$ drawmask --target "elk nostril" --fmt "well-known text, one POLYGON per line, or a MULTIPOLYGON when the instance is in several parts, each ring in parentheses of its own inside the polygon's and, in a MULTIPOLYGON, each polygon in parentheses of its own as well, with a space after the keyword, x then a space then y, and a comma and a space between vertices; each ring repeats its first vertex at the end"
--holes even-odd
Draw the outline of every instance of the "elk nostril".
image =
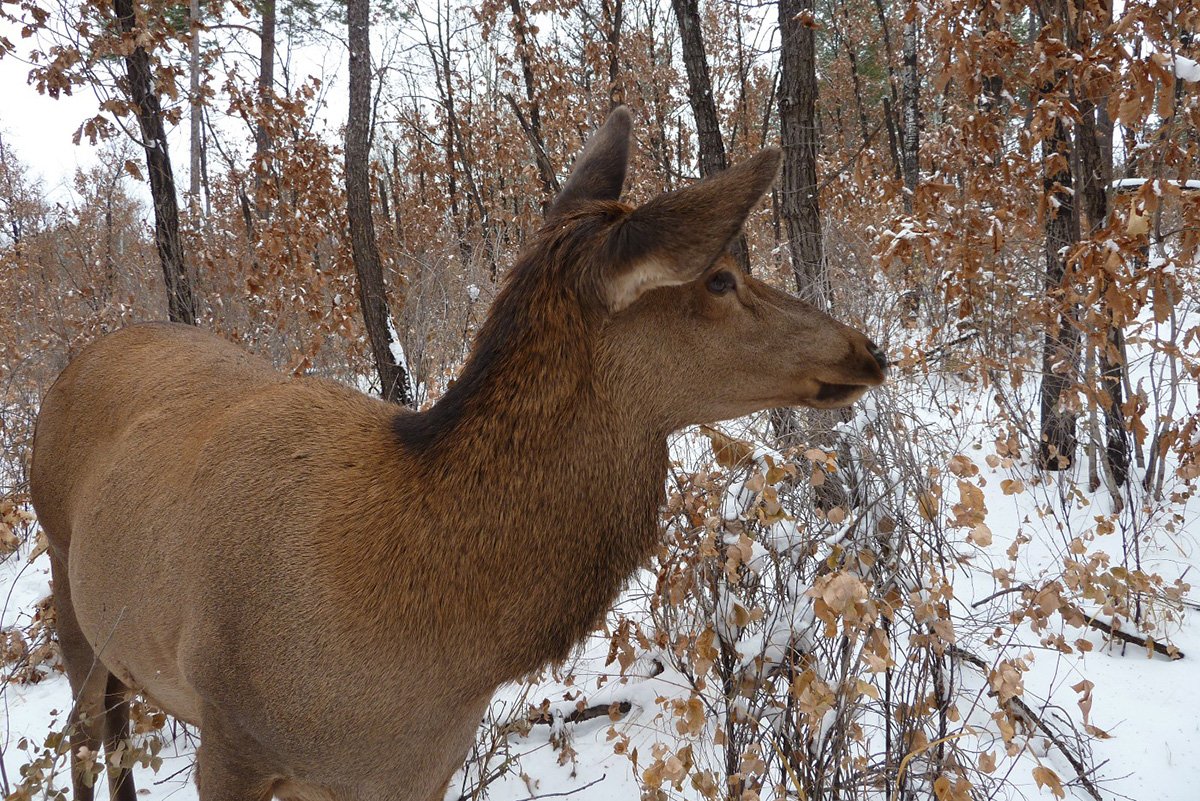
POLYGON ((889 364, 886 354, 874 342, 868 342, 868 351, 879 366, 882 371, 886 374, 889 364))

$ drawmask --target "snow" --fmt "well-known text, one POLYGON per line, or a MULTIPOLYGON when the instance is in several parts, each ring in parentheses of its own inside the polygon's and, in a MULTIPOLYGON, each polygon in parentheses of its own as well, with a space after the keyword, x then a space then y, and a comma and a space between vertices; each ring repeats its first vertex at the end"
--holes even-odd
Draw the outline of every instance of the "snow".
MULTIPOLYGON (((1148 183, 1152 179, 1138 178, 1124 178, 1114 180, 1111 184, 1112 189, 1119 190, 1137 189, 1148 183)), ((1160 180, 1168 184, 1172 184, 1186 190, 1200 190, 1200 180, 1194 180, 1180 181, 1172 179, 1154 179, 1154 183, 1158 184, 1160 180)), ((1156 185, 1152 189, 1156 195, 1161 195, 1161 187, 1156 185)))
MULTIPOLYGON (((982 548, 962 539, 952 543, 960 563, 951 566, 958 643, 991 665, 1033 654, 1022 677, 1026 703, 1063 732, 1084 725, 1077 687, 1085 680, 1093 683, 1087 723, 1108 735, 1090 744, 1104 801, 1122 798, 1191 801, 1200 782, 1200 723, 1193 697, 1200 678, 1200 632, 1189 609, 1175 621, 1161 621, 1164 632, 1186 656, 1179 661, 1147 656, 1144 647, 1111 645, 1092 628, 1071 628, 1052 617, 1047 630, 1035 632, 1029 620, 1013 628, 1005 622, 1018 605, 1017 593, 1004 594, 993 570, 1007 570, 1015 582, 1036 585, 1061 571, 1065 543, 1096 528, 1097 516, 1115 521, 1115 531, 1087 540, 1088 554, 1107 551, 1118 565, 1123 527, 1132 533, 1159 523, 1158 502, 1137 491, 1118 515, 1105 493, 1076 492, 1086 479, 1075 473, 1045 477, 1018 456, 988 463, 997 407, 995 396, 942 375, 905 376, 899 367, 892 384, 866 397, 857 415, 839 427, 849 438, 888 424, 899 407, 909 416, 921 462, 942 471, 950 454, 934 450, 939 441, 976 462, 993 541, 982 548), (1043 637, 1060 633, 1069 645, 1085 640, 1093 649, 1063 654, 1039 643, 1043 637), (1005 637, 992 641, 988 620, 1007 626, 1005 637), (1006 495, 1004 482, 1016 480, 1026 489, 1006 495), (1012 559, 1007 550, 1022 540, 1012 559)), ((598 632, 585 642, 567 665, 497 691, 490 715, 495 722, 520 720, 544 700, 552 725, 538 723, 502 738, 502 748, 484 768, 507 770, 486 791, 491 801, 512 801, 556 793, 581 801, 639 798, 640 778, 657 743, 674 749, 692 741, 677 732, 671 704, 688 698, 689 678, 674 671, 663 643, 641 651, 624 676, 608 661, 609 639, 598 632), (580 723, 567 720, 578 708, 627 703, 631 709, 616 721, 604 715, 580 723), (637 768, 613 747, 624 739, 642 755, 637 768)), ((734 621, 738 600, 723 580, 711 621, 720 638, 735 644, 738 670, 750 674, 785 661, 793 649, 812 654, 812 644, 824 636, 814 614, 810 585, 793 574, 781 587, 779 601, 755 627, 739 628, 734 621)), ((72 697, 64 675, 52 668, 39 684, 0 684, 4 713, 0 742, 10 793, 27 764, 42 753, 48 735, 63 728, 72 697)), ((0 628, 28 627, 34 607, 49 591, 49 568, 44 554, 29 563, 27 549, 0 562, 0 628)), ((1068 799, 1089 798, 1079 784, 1068 784, 1074 769, 1043 734, 1016 735, 1019 756, 1005 765, 1010 781, 993 796, 1000 799, 1050 799, 1030 778, 1033 767, 1047 765, 1064 781, 1068 799)), ((167 730, 161 769, 135 769, 141 799, 196 799, 191 773, 197 739, 191 732, 167 730)), ((762 529, 752 542, 752 567, 775 556, 790 561, 810 546, 821 560, 847 545, 848 524, 829 528, 818 539, 787 515, 762 529)), ((1193 576, 1200 561, 1200 526, 1194 506, 1178 508, 1183 519, 1169 538, 1158 529, 1143 554, 1144 569, 1168 579, 1193 576)), ((980 750, 1004 755, 1005 745, 989 716, 996 705, 986 675, 963 666, 955 677, 965 736, 980 750)), ((729 528, 751 520, 759 498, 747 473, 732 475, 703 524, 720 537, 737 542, 729 528)), ((788 456, 753 439, 761 419, 723 425, 726 434, 756 442, 750 457, 759 469, 787 462, 788 456)), ((705 465, 711 447, 704 436, 691 430, 671 441, 671 459, 681 466, 705 465)), ((1132 384, 1152 387, 1162 382, 1133 325, 1130 329, 1132 384)), ((617 610, 636 620, 654 589, 654 576, 636 575, 617 610)), ((783 724, 779 712, 747 705, 745 710, 769 729, 783 724)), ((450 800, 470 789, 478 774, 467 771, 451 782, 450 800)), ((819 721, 818 737, 830 737, 837 717, 830 711, 819 721)), ((708 744, 724 720, 714 713, 700 739, 708 744)), ((54 786, 65 786, 66 758, 55 760, 54 786)), ((1196 386, 1188 383, 1179 402, 1196 408, 1196 386)), ((934 601, 927 588, 902 586, 921 602, 934 601)), ((901 477, 884 465, 880 481, 898 487, 901 477)), ((688 785, 670 799, 699 799, 688 785)), ((1107 619, 1097 606, 1081 611, 1107 619)))
POLYGON ((398 366, 403 370, 405 375, 411 375, 405 352, 399 335, 394 325, 392 318, 389 315, 386 320, 389 339, 389 351, 392 357, 394 364, 398 366))
POLYGON ((1174 58, 1173 70, 1177 78, 1190 82, 1200 82, 1200 63, 1182 56, 1176 55, 1174 58))

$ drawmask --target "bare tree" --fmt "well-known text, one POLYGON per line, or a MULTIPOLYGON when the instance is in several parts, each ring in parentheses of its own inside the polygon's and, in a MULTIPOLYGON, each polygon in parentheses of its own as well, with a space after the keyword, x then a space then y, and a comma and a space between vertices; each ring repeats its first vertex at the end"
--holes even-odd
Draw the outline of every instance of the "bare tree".
POLYGON ((371 68, 369 38, 369 0, 349 0, 347 7, 349 35, 349 104, 345 153, 349 229, 357 281, 358 295, 372 352, 381 384, 381 395, 387 400, 408 406, 414 402, 411 384, 405 368, 393 354, 393 332, 383 279, 383 270, 372 217, 369 165, 371 116, 371 68))
MULTIPOLYGON (((727 157, 718 117, 704 43, 697 0, 671 0, 680 33, 684 62, 688 79, 688 97, 695 118, 698 142, 700 174, 706 177, 727 168, 727 157)), ((741 232, 731 245, 731 252, 743 272, 750 272, 749 256, 745 236, 741 232)))
POLYGON ((512 95, 506 95, 506 99, 512 108, 534 152, 535 160, 543 190, 542 206, 543 212, 557 194, 560 188, 553 166, 549 160, 541 122, 541 109, 537 94, 537 88, 533 64, 534 41, 525 10, 519 0, 510 0, 509 4, 513 19, 513 29, 516 52, 521 64, 528 114, 523 113, 521 107, 512 95))
POLYGON ((191 28, 189 32, 189 103, 190 107, 189 124, 189 187, 190 203, 198 206, 201 187, 202 110, 203 106, 200 94, 200 0, 189 0, 189 21, 191 28))
MULTIPOLYGON (((196 306, 185 262, 179 231, 178 211, 175 184, 163 122, 163 117, 151 70, 149 55, 139 43, 125 57, 128 92, 136 113, 142 137, 142 143, 146 156, 155 220, 155 240, 163 271, 168 298, 168 316, 172 321, 195 325, 196 321, 196 306)), ((114 11, 123 35, 134 40, 137 25, 133 0, 114 0, 114 11)))
MULTIPOLYGON (((1108 193, 1113 174, 1112 149, 1113 125, 1107 114, 1107 97, 1096 98, 1087 94, 1074 79, 1071 83, 1071 99, 1078 111, 1076 148, 1083 218, 1086 222, 1085 234, 1093 235, 1105 228, 1109 215, 1108 193)), ((1108 274, 1101 273, 1099 279, 1105 284, 1099 288, 1104 322, 1103 340, 1096 348, 1096 359, 1104 395, 1105 445, 1104 455, 1109 477, 1116 488, 1127 482, 1130 459, 1130 440, 1123 412, 1124 331, 1114 320, 1113 311, 1106 302, 1108 274)), ((1069 43, 1073 50, 1079 51, 1092 45, 1091 41, 1083 42, 1081 34, 1086 35, 1087 9, 1078 8, 1073 19, 1068 19, 1069 43)), ((1102 2, 1098 8, 1101 26, 1111 25, 1112 7, 1102 2)))
POLYGON ((260 7, 261 15, 259 72, 258 81, 258 118, 255 124, 255 160, 257 167, 255 174, 255 208, 260 219, 267 219, 270 214, 269 204, 264 201, 261 190, 264 173, 267 168, 267 158, 273 145, 267 118, 273 95, 275 63, 276 27, 276 0, 261 0, 260 7))
POLYGON ((817 188, 817 165, 818 145, 816 119, 817 89, 815 63, 814 0, 779 0, 778 7, 781 41, 781 72, 779 94, 780 133, 783 156, 782 176, 779 188, 780 212, 784 220, 798 292, 822 309, 828 305, 827 281, 822 245, 817 188))
POLYGON ((1040 464, 1043 469, 1062 470, 1073 464, 1077 445, 1076 413, 1064 405, 1064 393, 1075 383, 1081 336, 1069 308, 1066 290, 1068 250, 1080 240, 1070 154, 1071 146, 1068 132, 1061 117, 1055 117, 1052 135, 1042 143, 1046 166, 1043 185, 1047 200, 1044 255, 1045 261, 1044 285, 1047 298, 1054 310, 1043 335, 1043 370, 1040 394, 1040 464))
POLYGON ((601 0, 602 15, 606 26, 605 42, 607 51, 610 106, 614 108, 624 103, 625 89, 621 76, 620 59, 621 32, 624 19, 624 0, 601 0))
POLYGON ((919 152, 920 138, 919 93, 920 88, 917 53, 917 19, 919 12, 917 2, 910 2, 905 18, 903 33, 903 129, 902 145, 906 211, 911 214, 913 210, 913 202, 919 178, 919 152))

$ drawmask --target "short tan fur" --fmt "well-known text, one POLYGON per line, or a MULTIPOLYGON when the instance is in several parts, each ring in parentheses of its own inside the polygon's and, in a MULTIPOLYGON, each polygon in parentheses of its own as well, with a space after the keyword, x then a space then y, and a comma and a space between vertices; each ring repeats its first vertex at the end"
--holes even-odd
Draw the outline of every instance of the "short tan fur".
MULTIPOLYGON (((706 181, 633 208, 619 202, 630 144, 630 114, 618 108, 590 141, 543 227, 513 268, 458 380, 433 408, 414 414, 327 380, 288 377, 235 345, 193 328, 163 324, 133 325, 93 343, 68 366, 45 398, 37 425, 32 472, 33 502, 49 539, 61 644, 75 697, 73 751, 120 739, 128 731, 128 687, 202 729, 196 776, 203 801, 263 801, 267 798, 435 801, 462 760, 495 687, 563 656, 594 625, 653 546, 667 466, 667 436, 678 428, 780 405, 843 406, 884 380, 886 360, 864 336, 801 301, 737 271, 723 252, 777 173, 779 153, 770 149, 706 181)), ((116 769, 109 774, 113 798, 133 801, 133 780, 116 769)), ((75 798, 89 801, 92 792, 76 775, 75 798)))

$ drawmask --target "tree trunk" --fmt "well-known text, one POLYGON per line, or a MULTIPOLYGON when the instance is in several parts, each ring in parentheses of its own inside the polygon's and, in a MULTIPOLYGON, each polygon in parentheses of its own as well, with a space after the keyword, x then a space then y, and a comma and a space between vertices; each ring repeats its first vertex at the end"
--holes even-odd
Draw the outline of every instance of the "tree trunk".
POLYGON ((851 35, 851 21, 844 1, 839 4, 843 28, 840 37, 847 55, 852 80, 855 103, 859 124, 863 149, 869 147, 871 135, 864 105, 856 48, 856 44, 851 35))
MULTIPOLYGON (((1113 174, 1112 153, 1112 125, 1106 113, 1107 97, 1095 98, 1081 95, 1073 81, 1072 97, 1079 114, 1076 144, 1084 215, 1086 219, 1088 235, 1093 235, 1105 228, 1109 214, 1108 193, 1113 174)), ((1097 344, 1097 365, 1105 398, 1105 456, 1109 474, 1116 487, 1124 486, 1128 478, 1130 455, 1130 440, 1123 414, 1123 364, 1124 340, 1122 328, 1117 325, 1106 299, 1108 276, 1101 270, 1096 278, 1102 284, 1098 287, 1104 322, 1103 341, 1097 344)), ((1087 17, 1087 10, 1079 0, 1074 0, 1076 7, 1075 22, 1066 22, 1072 27, 1071 46, 1075 52, 1080 52, 1092 43, 1081 41, 1078 33, 1087 17)), ((1098 29, 1103 30, 1111 23, 1111 8, 1102 5, 1098 29)))
MULTIPOLYGON (((703 40, 702 29, 697 0, 671 0, 680 31, 684 62, 688 78, 688 96, 695 120, 698 140, 700 175, 707 177, 727 168, 726 153, 719 122, 703 40)), ((743 272, 750 272, 749 254, 744 234, 740 233, 731 245, 731 253, 743 272)))
POLYGON ((620 43, 623 20, 623 0, 602 0, 601 4, 603 17, 608 28, 606 40, 608 65, 610 108, 614 108, 624 103, 625 92, 620 73, 620 43))
POLYGON ((349 105, 346 144, 346 170, 348 218, 359 299, 368 336, 381 384, 381 395, 385 400, 411 406, 413 401, 410 380, 403 365, 398 364, 392 349, 394 328, 390 324, 390 314, 383 281, 383 271, 371 211, 369 163, 371 110, 371 67, 369 43, 369 0, 349 0, 347 7, 349 35, 349 105))
POLYGON ((894 68, 894 54, 886 10, 882 0, 873 0, 876 9, 885 48, 884 52, 890 98, 885 96, 882 101, 889 141, 889 146, 894 166, 896 179, 901 181, 903 173, 895 110, 900 105, 897 89, 897 81, 894 68))
POLYGON ((903 38, 904 60, 903 95, 903 171, 905 187, 905 207, 908 214, 913 214, 913 202, 919 179, 919 81, 917 51, 917 5, 914 1, 909 7, 905 20, 903 38))
MULTIPOLYGON (((137 45, 125 59, 129 94, 135 108, 145 150, 155 217, 155 240, 163 270, 168 298, 169 320, 194 325, 196 321, 196 306, 184 258, 179 231, 178 209, 174 179, 158 96, 155 91, 149 56, 143 47, 137 45)), ((123 34, 132 40, 136 25, 133 0, 114 0, 114 11, 123 34)))
MULTIPOLYGON (((904 21, 903 36, 903 67, 902 108, 903 120, 901 149, 904 185, 903 201, 906 213, 913 216, 915 199, 920 177, 920 134, 919 96, 920 86, 917 55, 919 10, 917 2, 910 2, 904 21)), ((917 324, 920 307, 920 294, 914 285, 913 271, 920 263, 919 256, 915 254, 912 262, 906 262, 903 277, 905 288, 901 297, 901 311, 906 325, 917 324)))
MULTIPOLYGON (((798 292, 817 307, 828 310, 831 301, 823 253, 817 190, 817 156, 819 151, 816 117, 817 86, 815 62, 814 0, 778 0, 781 37, 781 63, 779 110, 783 159, 782 178, 779 188, 779 212, 785 227, 798 292)), ((842 464, 848 463, 846 443, 833 432, 838 423, 849 418, 850 410, 810 410, 806 415, 807 432, 800 426, 792 409, 772 410, 771 422, 784 445, 798 445, 803 442, 838 453, 842 464)), ((827 511, 836 507, 849 510, 853 495, 838 474, 832 474, 815 491, 816 507, 827 511)))
POLYGON ((1045 291, 1055 321, 1048 321, 1043 343, 1043 371, 1040 395, 1041 427, 1039 464, 1044 470, 1065 470, 1073 464, 1077 445, 1075 412, 1062 406, 1063 395, 1076 381, 1081 337, 1071 314, 1067 288, 1067 253, 1079 240, 1068 134, 1060 116, 1055 121, 1053 135, 1042 144, 1047 167, 1043 182, 1046 199, 1045 236, 1045 291))
POLYGON ((828 288, 822 247, 817 187, 817 165, 818 145, 816 123, 817 86, 816 81, 813 0, 779 0, 779 19, 781 35, 781 75, 779 97, 780 132, 783 155, 782 177, 779 190, 781 215, 784 220, 797 288, 800 294, 820 308, 828 306, 828 288))
POLYGON ((261 0, 260 65, 258 83, 257 119, 255 125, 255 207, 260 220, 270 217, 270 205, 263 196, 262 189, 263 178, 268 169, 268 158, 273 144, 265 117, 269 116, 273 97, 276 32, 276 0, 261 0))
POLYGON ((519 106, 509 95, 508 99, 533 149, 543 192, 541 205, 544 213, 561 188, 549 159, 541 124, 541 115, 532 60, 533 48, 532 36, 525 11, 519 0, 509 0, 514 22, 513 30, 517 54, 521 63, 526 102, 528 107, 528 119, 523 115, 519 106))
POLYGON ((190 160, 189 169, 189 195, 193 210, 198 210, 201 187, 202 103, 200 95, 200 29, 199 25, 200 7, 199 0, 189 0, 189 19, 191 26, 189 41, 189 101, 190 105, 189 126, 190 130, 189 145, 190 160))

